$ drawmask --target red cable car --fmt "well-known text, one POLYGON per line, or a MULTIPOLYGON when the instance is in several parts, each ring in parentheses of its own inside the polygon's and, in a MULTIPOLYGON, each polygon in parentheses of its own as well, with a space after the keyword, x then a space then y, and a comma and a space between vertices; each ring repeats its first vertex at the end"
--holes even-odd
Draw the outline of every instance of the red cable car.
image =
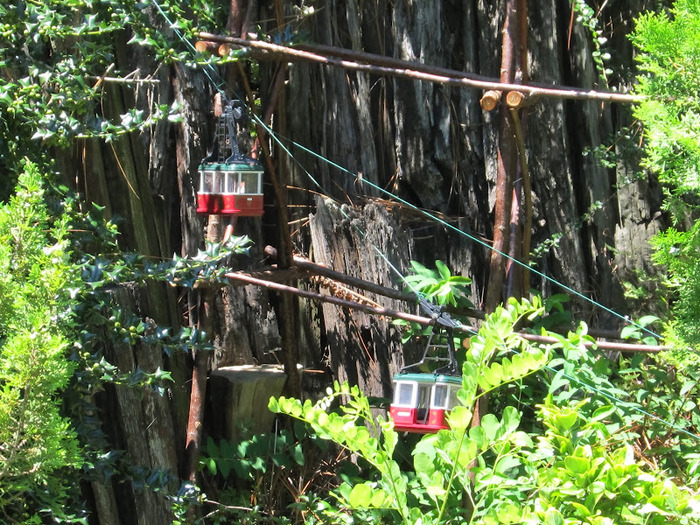
POLYGON ((197 212, 204 214, 214 214, 258 217, 263 215, 263 195, 262 182, 263 168, 259 163, 247 164, 238 163, 230 164, 217 164, 209 163, 200 165, 199 174, 199 188, 197 196, 197 212))
POLYGON ((199 167, 199 185, 197 195, 197 213, 208 214, 253 217, 263 216, 263 194, 262 179, 264 170, 259 161, 241 154, 238 146, 236 132, 236 120, 240 120, 244 114, 239 101, 227 101, 224 106, 218 123, 215 142, 211 153, 203 159, 199 167), (224 153, 228 147, 231 151, 228 157, 224 153))
POLYGON ((390 410, 390 415, 394 423, 394 430, 417 433, 432 433, 449 428, 445 415, 458 403, 456 393, 462 386, 461 377, 457 376, 416 373, 405 373, 394 376, 394 397, 390 410))
POLYGON ((422 358, 419 362, 405 367, 393 377, 394 393, 389 413, 396 431, 416 433, 434 433, 440 430, 449 428, 446 417, 450 410, 458 404, 457 391, 463 386, 455 355, 453 329, 459 324, 438 308, 421 298, 420 305, 434 320, 433 330, 431 333, 422 358), (448 361, 447 365, 428 373, 422 371, 428 361, 448 361), (436 325, 444 329, 444 344, 433 342, 436 336, 441 336, 435 329, 436 325), (447 349, 448 353, 447 357, 429 355, 434 349, 447 349), (419 372, 410 372, 417 368, 419 372))

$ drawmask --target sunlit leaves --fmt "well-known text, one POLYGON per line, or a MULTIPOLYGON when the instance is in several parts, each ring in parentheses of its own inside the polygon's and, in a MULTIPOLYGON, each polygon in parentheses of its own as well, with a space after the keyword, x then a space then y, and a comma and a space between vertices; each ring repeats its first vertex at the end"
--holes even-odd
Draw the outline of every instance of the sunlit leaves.
POLYGON ((433 300, 439 305, 472 306, 469 297, 470 278, 452 274, 448 267, 441 261, 435 260, 436 269, 432 270, 415 261, 410 261, 415 274, 406 277, 405 280, 411 291, 420 293, 433 300))
POLYGON ((74 276, 68 259, 67 244, 62 236, 65 231, 62 217, 50 218, 45 206, 41 174, 33 164, 27 162, 15 195, 9 204, 0 206, 0 402, 0 513, 17 521, 28 520, 37 504, 48 512, 60 513, 65 502, 70 476, 80 464, 80 452, 74 430, 60 412, 57 394, 66 387, 75 366, 67 358, 68 341, 66 324, 58 322, 67 303, 63 288, 74 276))
POLYGON ((677 331, 683 343, 698 346, 700 340, 697 335, 700 324, 697 313, 700 300, 698 242, 698 229, 693 217, 698 208, 697 199, 700 194, 700 99, 697 88, 700 77, 700 57, 697 44, 700 34, 700 13, 698 0, 677 0, 668 12, 644 14, 638 18, 632 39, 639 50, 637 58, 641 72, 638 78, 638 92, 647 96, 635 109, 635 115, 644 123, 646 163, 664 185, 666 191, 664 206, 668 211, 673 227, 655 238, 656 261, 668 266, 671 276, 671 288, 678 294, 672 308, 678 320, 677 331))
POLYGON ((116 58, 120 44, 119 35, 127 28, 135 34, 150 32, 157 36, 161 48, 172 51, 185 44, 156 30, 148 10, 137 8, 130 2, 123 3, 104 0, 89 2, 84 0, 52 1, 46 2, 13 2, 0 5, 0 33, 4 42, 0 49, 0 67, 4 72, 0 81, 0 110, 5 118, 4 127, 0 129, 0 146, 18 148, 8 159, 20 156, 22 150, 39 154, 28 139, 50 144, 66 145, 77 137, 100 137, 110 140, 122 134, 143 129, 163 119, 178 119, 178 109, 164 104, 154 104, 147 108, 127 108, 122 115, 109 115, 105 113, 104 99, 106 87, 114 78, 125 89, 136 90, 142 81, 151 82, 138 71, 118 70, 116 58))
POLYGON ((395 510, 405 517, 409 514, 406 504, 406 494, 407 480, 392 457, 397 438, 396 432, 380 418, 376 424, 367 398, 363 396, 357 387, 336 382, 325 397, 315 403, 282 397, 270 399, 268 407, 273 412, 286 414, 309 424, 320 438, 331 440, 360 455, 378 470, 382 478, 376 483, 369 483, 351 486, 345 483, 337 490, 337 496, 347 505, 353 508, 379 508, 395 510), (336 410, 329 410, 341 397, 347 401, 336 410), (377 434, 381 427, 381 436, 377 434))

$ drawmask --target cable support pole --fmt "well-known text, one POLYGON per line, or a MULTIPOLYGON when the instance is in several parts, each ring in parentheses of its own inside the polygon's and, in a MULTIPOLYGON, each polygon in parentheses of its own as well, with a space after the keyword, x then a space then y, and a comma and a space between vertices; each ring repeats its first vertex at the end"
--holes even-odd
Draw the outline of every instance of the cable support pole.
POLYGON ((341 48, 308 44, 291 47, 260 41, 201 32, 196 35, 206 41, 220 42, 258 50, 262 52, 256 59, 263 60, 265 52, 276 57, 281 56, 300 61, 312 62, 380 75, 403 77, 466 88, 503 91, 517 91, 536 96, 563 99, 586 100, 597 100, 606 102, 635 103, 642 101, 645 97, 626 93, 605 92, 538 83, 520 84, 506 83, 494 78, 478 75, 362 52, 355 52, 341 48))

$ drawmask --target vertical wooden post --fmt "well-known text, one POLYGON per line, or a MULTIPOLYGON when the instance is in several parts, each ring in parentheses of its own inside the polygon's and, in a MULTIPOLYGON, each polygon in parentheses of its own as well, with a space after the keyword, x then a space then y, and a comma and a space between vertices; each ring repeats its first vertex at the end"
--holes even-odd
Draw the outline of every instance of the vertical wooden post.
MULTIPOLYGON (((500 128, 497 160, 496 200, 494 214, 494 236, 486 298, 485 311, 492 312, 502 300, 505 264, 505 259, 504 255, 508 249, 508 242, 513 182, 513 175, 517 161, 514 143, 514 134, 512 122, 507 110, 502 109, 500 116, 500 128)), ((515 75, 515 47, 517 23, 517 11, 516 0, 506 0, 506 11, 502 35, 502 53, 500 81, 504 83, 513 83, 515 75)))
MULTIPOLYGON (((533 212, 532 205, 531 184, 525 148, 525 140, 527 128, 527 102, 532 102, 532 98, 521 102, 520 108, 510 109, 516 136, 517 152, 519 170, 519 177, 521 181, 522 208, 521 215, 522 228, 521 233, 522 239, 520 245, 520 260, 525 264, 529 264, 529 255, 531 247, 532 218, 533 212)), ((517 0, 518 18, 518 42, 517 53, 518 75, 522 84, 527 84, 529 80, 528 33, 528 15, 527 0, 517 0)), ((530 287, 530 273, 521 266, 520 271, 521 277, 521 291, 523 295, 528 294, 530 287)))
MULTIPOLYGON (((520 189, 523 185, 514 183, 519 166, 517 139, 520 134, 520 123, 518 119, 514 119, 507 105, 501 102, 500 127, 497 164, 496 199, 494 214, 494 237, 485 307, 487 313, 492 312, 503 299, 504 281, 508 283, 507 293, 522 294, 523 283, 519 277, 523 273, 522 268, 510 263, 506 264, 506 250, 510 258, 518 258, 524 248, 520 244, 521 237, 520 218, 520 189)), ((500 82, 513 83, 517 80, 522 81, 527 78, 527 48, 526 35, 527 21, 526 0, 507 0, 505 17, 502 36, 502 52, 500 82)), ((483 415, 488 412, 488 398, 484 394, 475 405, 471 426, 479 426, 483 415)), ((529 192, 529 179, 525 190, 529 192)), ((524 151, 520 158, 521 162, 524 157, 524 151)))
MULTIPOLYGON (((193 364, 189 411, 186 435, 186 462, 183 477, 191 482, 196 483, 201 446, 209 360, 209 353, 193 348, 193 364)), ((201 291, 197 290, 191 290, 192 301, 190 305, 192 320, 191 324, 211 337, 213 330, 213 321, 215 314, 215 305, 216 293, 214 288, 206 287, 201 291)), ((207 232, 207 242, 218 242, 221 223, 221 215, 210 215, 207 232)))

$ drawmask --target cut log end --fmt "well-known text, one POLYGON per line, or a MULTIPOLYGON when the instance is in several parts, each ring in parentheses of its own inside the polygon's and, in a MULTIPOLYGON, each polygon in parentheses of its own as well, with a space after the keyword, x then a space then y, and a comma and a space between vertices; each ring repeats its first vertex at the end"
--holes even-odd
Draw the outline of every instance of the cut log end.
POLYGON ((480 101, 480 104, 483 110, 487 111, 491 111, 495 108, 499 101, 501 96, 501 91, 495 90, 489 90, 485 92, 480 101))
POLYGON ((524 105, 526 99, 526 95, 522 92, 518 91, 509 91, 506 96, 506 104, 511 108, 518 108, 524 105))
POLYGON ((219 45, 217 49, 217 54, 222 57, 226 57, 230 54, 232 50, 232 46, 228 44, 224 43, 224 44, 219 45))
POLYGON ((200 53, 216 53, 220 45, 219 43, 210 41, 200 40, 195 43, 195 49, 200 53))

